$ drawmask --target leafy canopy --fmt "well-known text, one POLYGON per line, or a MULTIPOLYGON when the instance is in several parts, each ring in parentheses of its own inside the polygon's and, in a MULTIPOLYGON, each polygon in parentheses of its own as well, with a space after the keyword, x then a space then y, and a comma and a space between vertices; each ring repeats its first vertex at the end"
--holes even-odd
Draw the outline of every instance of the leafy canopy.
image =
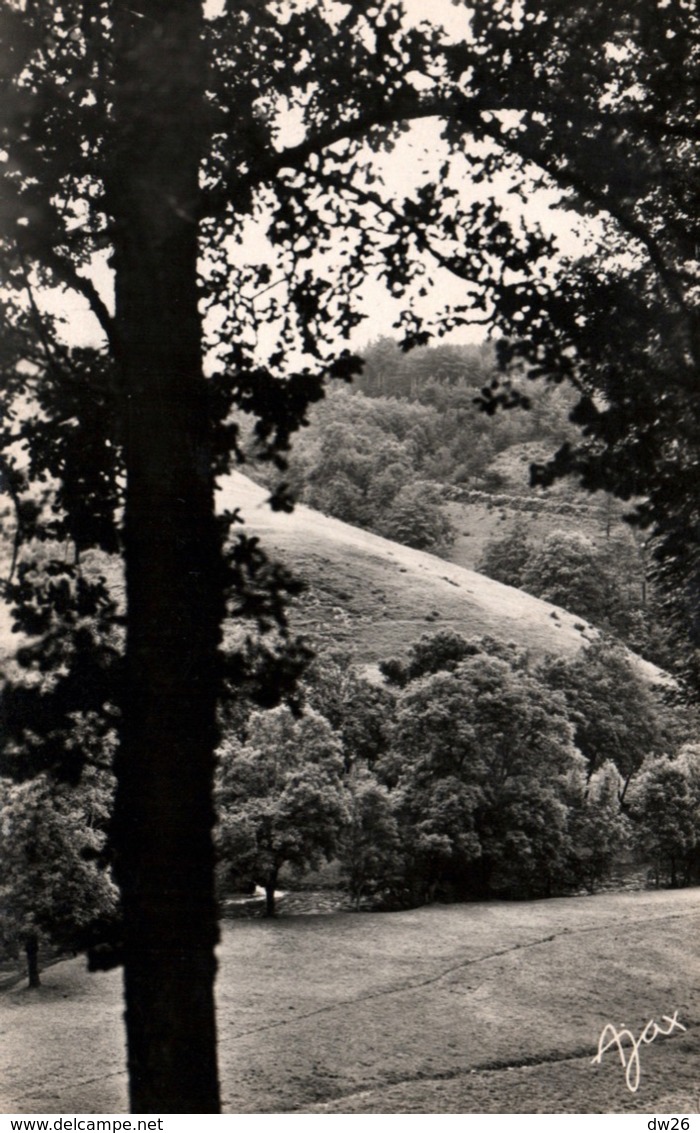
POLYGON ((635 669, 629 657, 619 645, 603 640, 592 645, 570 660, 549 660, 540 667, 540 675, 548 686, 564 695, 569 715, 575 729, 575 743, 587 759, 590 775, 608 762, 616 767, 621 778, 621 797, 646 757, 661 753, 665 738, 661 695, 653 691, 635 669))
POLYGON ((524 658, 512 648, 489 641, 462 642, 462 658, 455 659, 457 641, 444 634, 418 643, 413 655, 428 660, 432 643, 431 670, 408 679, 398 698, 392 746, 378 767, 397 793, 397 810, 413 860, 413 879, 428 890, 447 874, 461 890, 488 892, 493 884, 523 892, 546 892, 556 873, 562 874, 570 845, 567 830, 567 793, 571 781, 581 780, 585 760, 575 748, 564 699, 527 670, 524 658))
POLYGON ((245 742, 227 741, 221 749, 216 794, 219 816, 217 839, 223 877, 231 867, 267 888, 269 913, 274 913, 274 891, 279 871, 285 863, 299 869, 317 864, 323 856, 330 858, 338 843, 339 834, 347 818, 347 801, 342 779, 344 766, 341 743, 325 719, 311 709, 298 721, 286 707, 252 715, 248 723, 248 736, 245 742))
POLYGON ((675 758, 665 757, 647 760, 630 793, 630 811, 635 823, 636 841, 639 853, 652 864, 657 884, 662 877, 673 886, 695 882, 698 874, 700 839, 700 755, 697 744, 686 744, 675 758))
MULTIPOLYGON (((688 159, 697 134, 685 80, 695 50, 696 18, 690 3, 652 4, 631 0, 612 9, 601 1, 566 9, 556 2, 509 5, 496 1, 464 9, 461 40, 426 20, 411 26, 399 4, 240 5, 202 23, 207 64, 207 118, 200 124, 203 171, 196 217, 203 235, 201 270, 209 345, 215 348, 217 410, 233 398, 260 417, 259 435, 269 454, 286 441, 318 390, 319 372, 347 375, 353 363, 334 344, 363 317, 358 291, 370 263, 406 308, 397 322, 406 342, 421 341, 427 330, 416 302, 430 285, 431 264, 463 279, 465 300, 433 322, 443 328, 483 318, 510 340, 505 352, 549 376, 571 375, 583 386, 615 356, 643 367, 645 377, 680 340, 692 346, 690 315, 696 219, 688 159), (549 260, 553 240, 526 211, 523 220, 498 199, 491 182, 497 171, 511 179, 516 194, 540 183, 572 206, 604 218, 607 249, 631 251, 635 262, 622 273, 614 256, 558 267, 549 260), (393 183, 382 151, 398 144, 410 121, 436 120, 440 165, 404 192, 393 183), (244 239, 249 221, 260 222, 277 256, 249 251, 244 239), (259 331, 269 322, 267 359, 260 360, 259 331), (645 336, 629 336, 641 327, 643 312, 652 317, 645 336), (474 199, 460 191, 466 181, 480 189, 474 199), (308 364, 295 369, 291 358, 301 349, 308 364)), ((90 279, 89 268, 111 243, 115 168, 111 147, 112 15, 109 4, 66 0, 60 4, 3 5, 1 33, 6 44, 3 106, 5 283, 24 293, 29 270, 40 264, 43 278, 83 294, 113 345, 116 331, 106 302, 90 279)), ((688 387, 681 350, 667 376, 669 400, 688 387)), ((631 392, 633 376, 628 363, 609 372, 611 395, 617 381, 631 392)), ((12 322, 27 321, 11 303, 12 322)), ((610 429, 614 414, 602 411, 610 429)))

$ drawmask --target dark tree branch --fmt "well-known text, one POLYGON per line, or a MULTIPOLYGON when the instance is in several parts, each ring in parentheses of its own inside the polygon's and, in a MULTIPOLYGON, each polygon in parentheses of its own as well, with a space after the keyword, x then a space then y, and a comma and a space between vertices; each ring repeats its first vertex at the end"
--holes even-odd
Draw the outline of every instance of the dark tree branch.
POLYGON ((61 255, 56 248, 46 250, 44 258, 46 264, 60 281, 73 290, 83 295, 104 332, 115 358, 119 357, 118 341, 114 321, 105 303, 93 282, 87 277, 80 274, 72 263, 61 255))
MULTIPOLYGON (((594 185, 589 179, 556 161, 541 148, 530 145, 522 135, 504 136, 499 123, 488 122, 485 112, 505 111, 552 113, 538 100, 522 99, 476 98, 469 100, 457 94, 426 97, 416 92, 404 94, 349 121, 335 124, 313 134, 297 145, 268 155, 256 163, 255 169, 232 179, 227 185, 203 196, 202 215, 207 218, 220 215, 238 194, 269 181, 286 168, 298 170, 304 168, 310 158, 343 141, 358 141, 372 129, 434 117, 457 122, 467 131, 477 128, 504 149, 538 167, 562 188, 571 189, 596 208, 606 211, 623 229, 646 249, 650 261, 672 298, 685 310, 685 297, 679 283, 682 275, 669 267, 659 243, 645 225, 616 202, 612 194, 594 185)), ((649 129, 654 128, 658 134, 671 133, 683 137, 700 137, 700 130, 657 123, 648 116, 626 113, 612 115, 611 121, 618 125, 628 122, 637 126, 641 121, 649 129)), ((577 107, 577 115, 599 128, 607 119, 605 114, 596 116, 577 107)))
POLYGON ((29 301, 32 320, 37 336, 42 348, 48 370, 58 379, 61 374, 61 370, 56 360, 43 318, 37 304, 29 276, 29 271, 25 255, 18 240, 16 246, 26 289, 29 301))
MULTIPOLYGON (((412 227, 420 248, 428 253, 434 258, 438 265, 466 283, 474 284, 476 282, 465 268, 459 257, 447 255, 439 250, 423 228, 418 229, 407 215, 392 201, 386 200, 373 190, 365 189, 353 184, 342 184, 343 191, 352 193, 362 203, 370 204, 378 210, 387 213, 402 224, 412 227)), ((486 317, 469 319, 471 325, 490 325, 492 320, 486 317)))
MULTIPOLYGON (((507 140, 482 116, 487 112, 541 113, 561 120, 563 108, 560 103, 553 108, 540 98, 513 97, 510 91, 508 99, 488 91, 469 98, 456 91, 428 96, 413 90, 405 91, 383 104, 375 106, 351 120, 332 124, 311 134, 300 144, 261 157, 254 169, 241 176, 232 176, 228 184, 203 196, 202 213, 203 217, 216 217, 230 202, 231 196, 269 181, 284 168, 302 169, 310 157, 318 155, 340 141, 358 141, 373 128, 386 127, 433 117, 458 122, 467 130, 476 128, 487 133, 503 147, 513 149, 512 139, 507 140)), ((619 131, 628 127, 644 130, 657 141, 666 136, 686 140, 700 140, 700 126, 693 123, 676 123, 659 120, 642 112, 618 111, 594 113, 577 104, 575 110, 576 118, 588 128, 598 128, 607 123, 619 131)), ((527 154, 528 160, 542 164, 534 154, 527 154)), ((572 182, 569 186, 582 190, 586 186, 572 182)))
POLYGON ((13 538, 11 562, 7 577, 4 581, 5 587, 11 582, 16 569, 22 537, 21 499, 15 481, 15 474, 4 454, 0 453, 0 472, 2 476, 4 488, 9 495, 14 509, 16 522, 15 530, 13 538))
POLYGON ((524 160, 537 166, 562 188, 573 189, 579 197, 608 214, 626 234, 639 242, 646 251, 650 262, 668 293, 680 310, 690 314, 686 296, 681 285, 682 275, 679 271, 669 266, 661 246, 644 223, 636 218, 616 200, 612 194, 596 186, 582 174, 567 167, 549 155, 529 145, 523 136, 519 135, 504 139, 499 130, 487 123, 485 129, 494 140, 524 160))

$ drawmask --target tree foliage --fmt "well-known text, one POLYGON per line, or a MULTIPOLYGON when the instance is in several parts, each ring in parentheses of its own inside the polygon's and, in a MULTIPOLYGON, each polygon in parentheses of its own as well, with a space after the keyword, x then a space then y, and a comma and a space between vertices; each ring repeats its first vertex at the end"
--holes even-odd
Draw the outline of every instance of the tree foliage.
POLYGON ((630 813, 634 823, 637 845, 642 856, 652 864, 657 886, 662 878, 673 887, 689 883, 697 877, 700 840, 700 759, 697 745, 689 744, 675 758, 667 756, 647 761, 630 794, 630 813))
MULTIPOLYGON (((634 567, 616 544, 614 548, 600 547, 591 538, 576 531, 553 530, 538 544, 528 537, 523 525, 517 525, 510 534, 486 544, 478 569, 499 581, 526 591, 544 600, 560 606, 589 621, 598 628, 626 639, 633 637, 636 626, 635 615, 640 614, 639 602, 635 605, 628 595, 629 569, 634 567), (627 570, 623 576, 622 560, 627 570)), ((636 563, 636 573, 642 579, 641 564, 636 563)))
POLYGON ((435 410, 391 399, 371 399, 339 389, 332 392, 312 415, 310 428, 295 446, 290 462, 289 478, 300 498, 311 506, 343 520, 419 549, 444 550, 454 540, 451 526, 442 508, 439 486, 421 471, 432 466, 432 457, 440 439, 440 419, 435 410))
POLYGON ((546 684, 564 695, 570 719, 575 727, 575 742, 588 762, 589 775, 609 763, 615 766, 621 778, 620 796, 622 800, 632 778, 647 757, 660 754, 664 746, 664 729, 661 697, 653 693, 623 649, 613 643, 604 640, 588 647, 571 660, 552 660, 544 664, 541 671, 546 684))
POLYGON ((455 534, 453 525, 441 509, 439 491, 432 485, 420 482, 400 488, 378 524, 379 532, 389 539, 422 550, 438 552, 447 550, 454 542, 455 534))
POLYGON ((2 821, 0 825, 0 936, 4 949, 14 952, 20 947, 27 953, 29 986, 39 986, 37 954, 40 941, 62 949, 84 949, 101 938, 107 924, 117 921, 118 895, 103 858, 112 794, 110 779, 102 773, 92 773, 78 791, 54 787, 44 776, 20 785, 2 782, 2 821))
MULTIPOLYGON (((569 660, 551 658, 536 666, 513 646, 487 638, 470 640, 443 631, 415 642, 406 661, 394 659, 382 665, 388 680, 399 689, 390 748, 377 765, 379 774, 388 784, 402 837, 403 885, 394 885, 395 897, 411 902, 428 899, 437 892, 461 895, 504 893, 518 896, 594 889, 606 879, 620 852, 642 844, 658 795, 644 809, 646 769, 671 765, 676 777, 686 765, 676 751, 694 725, 690 715, 679 729, 672 724, 679 707, 667 709, 661 696, 644 682, 626 651, 609 640, 601 640, 569 660)), ((685 826, 691 831, 695 819, 688 817, 685 826)))
POLYGON ((383 686, 371 681, 359 674, 346 654, 331 652, 319 652, 304 673, 304 691, 306 704, 326 719, 342 741, 346 772, 371 768, 388 746, 390 722, 394 709, 394 698, 392 692, 383 686))
POLYGON ((445 630, 430 634, 423 634, 420 639, 409 647, 406 660, 392 658, 380 663, 380 668, 389 683, 403 688, 407 683, 420 677, 444 671, 453 672, 463 660, 482 654, 487 654, 507 661, 514 668, 525 667, 527 658, 512 646, 488 636, 468 640, 454 630, 445 630))
POLYGON ((549 690, 525 668, 518 653, 503 646, 500 657, 487 644, 482 651, 475 642, 466 658, 447 669, 410 680, 398 700, 392 748, 380 765, 384 777, 396 788, 398 811, 412 855, 412 885, 429 894, 446 877, 460 891, 489 892, 493 885, 520 892, 545 892, 560 868, 568 845, 566 828, 567 810, 563 792, 567 776, 582 772, 583 759, 575 749, 563 697, 549 690))
MULTIPOLYGON (((373 350, 388 351, 398 379, 388 383, 392 396, 363 393, 368 384, 360 378, 354 392, 343 387, 330 389, 323 401, 311 409, 308 427, 295 441, 285 476, 300 500, 328 514, 414 546, 442 552, 452 539, 442 505, 447 489, 466 484, 489 490, 495 480, 489 466, 497 454, 516 443, 537 440, 549 443, 550 448, 572 432, 568 417, 571 397, 545 386, 539 388, 528 413, 487 416, 479 411, 476 402, 481 384, 497 375, 494 348, 424 347, 404 355, 391 339, 367 348, 364 370, 373 371, 373 350), (448 350, 458 375, 454 380, 443 375, 442 351, 448 350), (481 383, 470 365, 473 354, 478 358, 481 383), (405 386, 399 379, 406 369, 411 373, 417 372, 405 386)), ((276 478, 259 464, 254 472, 272 485, 276 478)), ((254 448, 248 439, 245 452, 254 457, 254 448)))
POLYGON ((620 805, 620 798, 623 788, 620 773, 614 763, 606 762, 585 777, 575 779, 570 783, 567 801, 569 808, 568 826, 570 843, 567 871, 569 884, 593 892, 608 876, 620 851, 629 849, 632 842, 630 824, 620 805))
POLYGON ((682 673, 687 647, 680 639, 673 618, 669 618, 663 591, 651 581, 646 542, 607 538, 601 542, 575 531, 551 530, 540 543, 529 537, 525 525, 517 524, 509 533, 486 544, 477 568, 490 577, 556 604, 589 621, 598 629, 621 640, 636 652, 668 671, 682 673))
POLYGON ((224 887, 227 869, 233 868, 265 888, 267 915, 274 916, 276 887, 280 868, 286 864, 300 869, 318 864, 322 857, 330 858, 336 849, 341 829, 347 819, 347 798, 342 780, 343 764, 342 746, 326 720, 311 709, 300 719, 295 719, 288 708, 279 708, 267 713, 253 713, 248 723, 248 736, 245 743, 227 742, 221 750, 216 795, 219 818, 217 842, 224 887))
MULTIPOLYGON (((523 524, 517 524, 509 533, 499 538, 488 540, 477 566, 479 571, 499 582, 518 589, 523 589, 523 576, 533 555, 533 547, 523 524)), ((568 603, 564 601, 563 606, 567 607, 568 603)))
POLYGON ((349 819, 342 833, 339 849, 339 858, 345 883, 357 910, 364 899, 376 900, 386 894, 392 894, 400 887, 404 872, 400 831, 391 794, 370 772, 359 770, 351 776, 348 783, 349 799, 349 819))

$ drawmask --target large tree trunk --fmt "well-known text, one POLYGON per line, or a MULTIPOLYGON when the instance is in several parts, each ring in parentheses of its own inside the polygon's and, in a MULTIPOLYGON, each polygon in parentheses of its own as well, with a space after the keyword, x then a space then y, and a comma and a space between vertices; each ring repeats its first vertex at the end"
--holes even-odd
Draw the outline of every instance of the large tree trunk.
POLYGON ((114 142, 107 200, 115 220, 116 325, 123 390, 124 441, 127 476, 125 531, 127 622, 123 727, 118 759, 114 838, 117 877, 122 893, 125 941, 124 971, 131 1110, 140 1113, 219 1113, 214 997, 216 920, 213 880, 213 754, 216 744, 217 655, 222 607, 222 575, 215 517, 197 290, 197 232, 198 176, 205 131, 201 2, 192 0, 122 0, 115 5, 114 142))
POLYGON ((41 986, 39 966, 38 962, 39 948, 39 942, 36 934, 30 934, 25 938, 24 945, 25 954, 27 965, 28 988, 37 988, 41 986))
POLYGON ((276 902, 275 895, 277 880, 277 872, 276 870, 267 876, 265 883, 265 917, 274 917, 276 913, 276 902))

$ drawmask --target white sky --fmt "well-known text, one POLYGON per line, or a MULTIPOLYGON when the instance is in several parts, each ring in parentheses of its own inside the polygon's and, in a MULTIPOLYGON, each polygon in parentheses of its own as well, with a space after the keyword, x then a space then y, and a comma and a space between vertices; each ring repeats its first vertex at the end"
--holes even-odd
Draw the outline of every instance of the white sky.
MULTIPOLYGON (((470 185, 466 163, 463 184, 465 200, 497 194, 513 218, 520 214, 530 220, 537 219, 546 232, 556 236, 562 251, 573 255, 584 247, 584 237, 580 221, 574 214, 552 209, 554 195, 538 192, 525 204, 507 192, 513 183, 506 175, 489 185, 476 189, 470 185)), ((388 188, 402 194, 421 182, 421 173, 429 176, 437 170, 441 159, 434 120, 425 120, 414 125, 409 133, 400 138, 392 153, 375 155, 373 159, 379 166, 388 188)), ((53 291, 42 296, 42 306, 66 319, 66 336, 74 345, 92 345, 101 339, 99 327, 86 302, 74 293, 53 291)), ((376 337, 395 334, 392 325, 400 313, 402 302, 392 298, 380 282, 368 280, 363 291, 363 304, 368 316, 354 334, 353 345, 359 346, 376 337)), ((403 0, 407 11, 415 19, 440 20, 453 38, 461 38, 468 34, 468 7, 454 4, 447 0, 403 0)), ((434 284, 432 296, 424 301, 423 314, 449 303, 458 304, 464 300, 464 285, 444 270, 438 269, 430 274, 434 284)), ((255 263, 270 260, 270 249, 262 234, 252 233, 236 253, 255 263)), ((94 260, 93 278, 107 301, 111 300, 112 288, 111 275, 105 256, 94 260)), ((453 341, 479 341, 483 336, 483 329, 476 327, 453 332, 448 338, 453 341)), ((224 0, 206 0, 205 11, 210 15, 215 15, 224 0)))

